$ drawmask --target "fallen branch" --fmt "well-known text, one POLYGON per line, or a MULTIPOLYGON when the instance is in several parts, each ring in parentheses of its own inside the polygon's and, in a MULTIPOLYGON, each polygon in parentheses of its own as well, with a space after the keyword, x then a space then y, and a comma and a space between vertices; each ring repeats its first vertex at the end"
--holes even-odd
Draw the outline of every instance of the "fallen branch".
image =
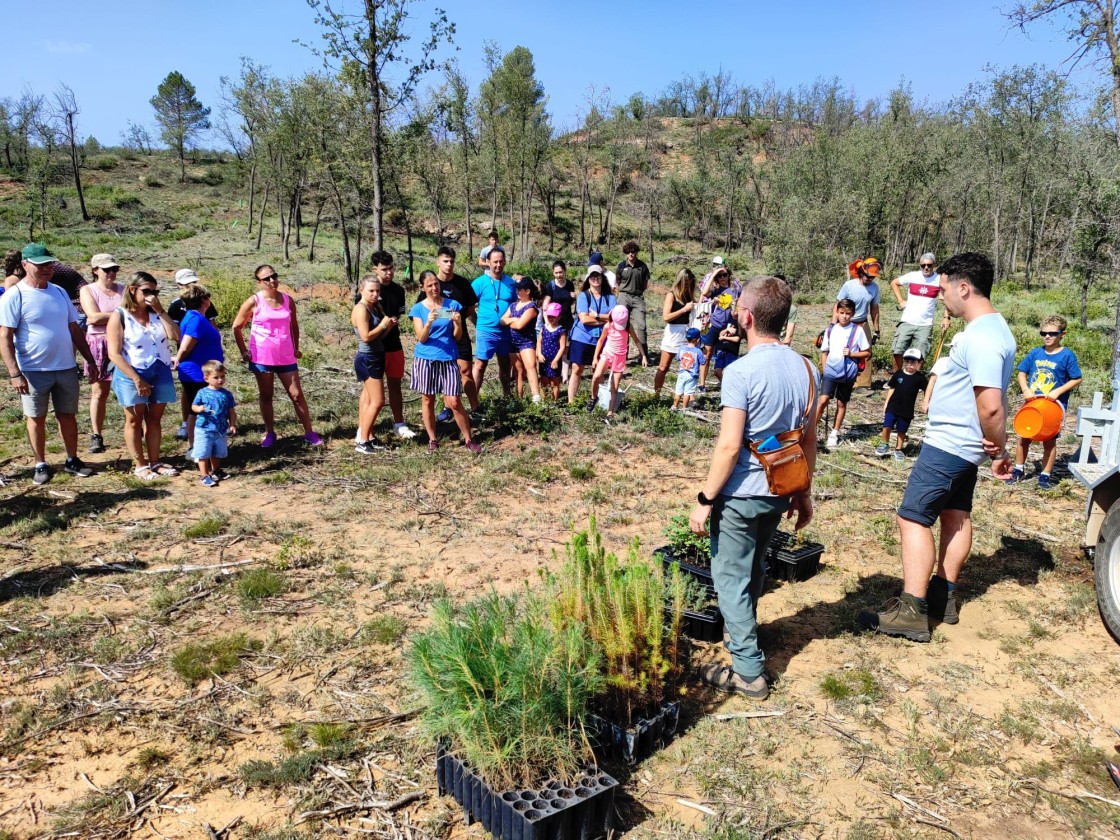
POLYGON ((1061 542, 1061 539, 1052 535, 1041 532, 1028 529, 1011 522, 1009 523, 1012 530, 1025 535, 1035 537, 1046 541, 1055 542, 1061 542))
POLYGON ((1034 788, 1039 791, 1071 799, 1088 799, 1111 805, 1120 809, 1120 801, 1108 799, 1104 797, 1084 791, 1080 791, 1076 793, 1070 793, 1045 787, 1037 779, 1025 779, 1021 782, 1034 788))
POLYGON ((929 816, 939 821, 943 824, 947 824, 948 820, 943 816, 921 806, 911 799, 901 794, 891 792, 889 795, 904 805, 929 816))
POLYGON ((721 714, 712 716, 716 721, 724 721, 736 719, 744 719, 774 717, 784 716, 786 712, 783 710, 774 710, 772 711, 764 711, 742 712, 721 714))
POLYGON ((412 803, 426 798, 428 794, 424 791, 413 791, 395 800, 390 801, 376 800, 366 800, 354 803, 349 803, 316 811, 302 812, 294 824, 298 825, 314 819, 328 819, 361 811, 378 810, 392 812, 412 803))
MULTIPOLYGON (((258 559, 253 558, 244 560, 232 561, 209 565, 181 565, 140 570, 119 567, 121 571, 129 571, 141 574, 154 574, 183 573, 221 569, 262 562, 258 559)), ((108 565, 109 568, 117 568, 113 565, 108 565)))
POLYGON ((682 806, 694 809, 710 816, 715 816, 718 812, 704 805, 682 798, 677 798, 676 802, 682 806))

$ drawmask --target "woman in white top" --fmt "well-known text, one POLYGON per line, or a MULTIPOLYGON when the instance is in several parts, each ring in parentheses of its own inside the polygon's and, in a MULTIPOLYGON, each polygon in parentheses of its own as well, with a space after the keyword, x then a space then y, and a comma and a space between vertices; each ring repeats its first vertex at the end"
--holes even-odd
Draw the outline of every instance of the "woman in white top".
POLYGON ((87 364, 86 374, 91 384, 91 394, 89 410, 90 422, 90 440, 89 451, 93 453, 104 452, 103 428, 107 401, 111 388, 112 373, 107 352, 107 325, 114 312, 121 305, 123 288, 116 280, 120 266, 110 254, 97 254, 92 257, 90 262, 94 283, 79 288, 79 301, 87 319, 87 341, 95 362, 93 366, 87 364))
POLYGON ((171 368, 170 340, 179 341, 179 328, 164 309, 160 301, 157 280, 146 272, 136 272, 123 292, 123 303, 107 322, 107 350, 115 369, 112 382, 113 390, 125 413, 125 443, 135 461, 135 475, 147 482, 157 477, 178 475, 177 469, 159 461, 162 436, 161 421, 166 405, 177 400, 171 368))

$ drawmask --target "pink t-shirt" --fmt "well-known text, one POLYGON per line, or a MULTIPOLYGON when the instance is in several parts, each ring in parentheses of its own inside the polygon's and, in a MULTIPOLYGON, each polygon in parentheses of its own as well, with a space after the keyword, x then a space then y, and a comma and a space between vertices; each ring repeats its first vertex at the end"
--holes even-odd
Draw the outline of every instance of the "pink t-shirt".
POLYGON ((291 332, 291 308, 289 295, 282 294, 282 306, 272 307, 261 292, 256 295, 257 299, 251 324, 249 343, 250 357, 254 363, 266 365, 290 365, 296 363, 291 332))
POLYGON ((628 348, 628 328, 620 328, 612 321, 603 327, 607 334, 603 352, 606 356, 613 357, 620 355, 626 356, 628 348))
MULTIPOLYGON (((119 284, 114 284, 112 292, 105 291, 96 283, 86 285, 89 290, 98 311, 102 313, 113 312, 121 305, 123 287, 119 284)), ((98 325, 90 324, 87 329, 87 335, 106 335, 106 322, 98 325)))

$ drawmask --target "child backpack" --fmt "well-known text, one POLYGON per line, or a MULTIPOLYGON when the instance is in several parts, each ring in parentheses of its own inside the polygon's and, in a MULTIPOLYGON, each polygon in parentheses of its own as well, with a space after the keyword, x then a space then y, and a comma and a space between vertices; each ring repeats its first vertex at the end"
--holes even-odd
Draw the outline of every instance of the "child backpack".
MULTIPOLYGON (((843 366, 844 377, 843 381, 847 382, 855 380, 860 372, 865 369, 865 365, 864 360, 855 360, 849 356, 843 358, 844 368, 843 366)), ((853 347, 857 329, 863 329, 854 323, 849 326, 851 327, 846 345, 846 349, 850 352, 853 347)), ((832 329, 835 324, 829 326, 825 332, 825 341, 828 342, 831 350, 830 338, 832 329)))

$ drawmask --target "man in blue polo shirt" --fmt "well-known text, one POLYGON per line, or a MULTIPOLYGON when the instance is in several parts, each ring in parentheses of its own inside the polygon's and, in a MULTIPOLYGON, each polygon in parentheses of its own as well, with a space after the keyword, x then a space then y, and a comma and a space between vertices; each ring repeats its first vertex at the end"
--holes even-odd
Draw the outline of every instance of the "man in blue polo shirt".
POLYGON ((496 245, 489 250, 487 258, 487 270, 471 284, 478 301, 475 311, 475 354, 472 371, 476 391, 481 396, 483 378, 489 362, 496 354, 499 368, 499 378, 505 395, 509 396, 511 392, 511 343, 509 327, 501 325, 500 320, 511 304, 517 300, 516 285, 514 280, 504 273, 506 258, 504 250, 496 245))
POLYGON ((930 642, 930 619, 951 625, 959 622, 955 593, 958 576, 971 551, 972 529, 970 514, 979 465, 991 457, 993 476, 1006 481, 1012 477, 1012 460, 1006 449, 1006 392, 1017 346, 1006 322, 989 301, 995 273, 991 261, 977 253, 963 253, 948 260, 941 268, 939 284, 946 310, 953 317, 963 317, 967 325, 950 348, 947 368, 938 377, 931 402, 922 449, 911 473, 896 517, 900 528, 904 591, 878 613, 860 612, 858 622, 866 629, 919 642, 930 642), (931 525, 940 519, 939 553, 935 549, 931 525))

